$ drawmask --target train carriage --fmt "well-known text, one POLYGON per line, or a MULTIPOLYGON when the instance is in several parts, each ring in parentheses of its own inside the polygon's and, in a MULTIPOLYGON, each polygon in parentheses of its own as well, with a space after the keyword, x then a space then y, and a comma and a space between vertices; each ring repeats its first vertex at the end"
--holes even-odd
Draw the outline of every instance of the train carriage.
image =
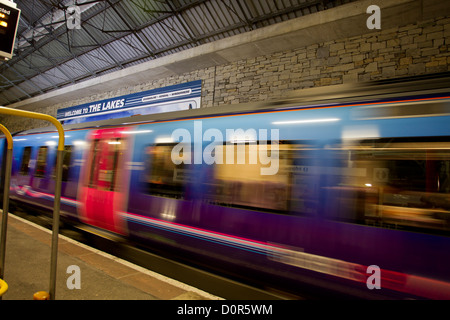
MULTIPOLYGON (((450 299, 450 257, 447 251, 450 245, 450 82, 442 78, 353 88, 336 86, 331 93, 328 89, 305 91, 301 97, 293 97, 284 101, 195 110, 66 126, 66 136, 61 205, 61 214, 73 223, 82 223, 106 230, 194 264, 258 285, 299 293, 307 291, 336 293, 352 297, 374 297, 450 299)), ((51 210, 53 204, 54 172, 57 136, 52 129, 44 128, 14 134, 13 168, 11 182, 11 198, 17 205, 24 204, 51 210)))

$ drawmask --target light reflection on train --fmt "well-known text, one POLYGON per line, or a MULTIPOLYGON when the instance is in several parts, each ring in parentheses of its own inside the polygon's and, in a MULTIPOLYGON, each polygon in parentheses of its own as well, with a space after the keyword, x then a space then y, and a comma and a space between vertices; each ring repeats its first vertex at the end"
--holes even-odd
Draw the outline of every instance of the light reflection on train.
MULTIPOLYGON (((84 223, 120 234, 160 252, 169 252, 183 260, 258 285, 298 292, 333 292, 361 298, 403 297, 445 299, 450 298, 450 130, 450 102, 448 93, 433 93, 413 97, 403 96, 360 103, 340 103, 248 113, 227 114, 204 118, 188 118, 181 121, 157 121, 135 125, 110 126, 102 128, 72 128, 67 130, 61 206, 63 215, 74 223, 84 223), (185 161, 176 165, 170 156, 178 142, 170 139, 174 130, 183 128, 194 134, 194 121, 201 121, 204 129, 213 128, 225 134, 227 129, 279 129, 279 142, 263 146, 262 141, 226 141, 214 144, 213 152, 216 159, 245 158, 244 164, 226 161, 210 164, 185 161), (269 165, 259 159, 255 162, 248 159, 263 147, 278 158, 278 171, 272 175, 261 175, 261 169, 269 165), (381 267, 381 290, 369 290, 366 284, 370 264, 381 267)), ((52 210, 54 188, 55 133, 45 131, 16 133, 11 191, 16 204, 26 204, 52 210)), ((185 148, 179 155, 184 159, 194 159, 194 148, 185 148)), ((203 147, 212 146, 210 140, 203 143, 203 147)))

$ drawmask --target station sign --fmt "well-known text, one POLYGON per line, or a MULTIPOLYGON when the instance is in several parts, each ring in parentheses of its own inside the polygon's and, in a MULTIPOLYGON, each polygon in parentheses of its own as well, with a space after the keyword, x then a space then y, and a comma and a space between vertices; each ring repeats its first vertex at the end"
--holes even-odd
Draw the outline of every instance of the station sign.
POLYGON ((13 55, 16 36, 20 15, 21 10, 17 9, 17 5, 15 3, 5 0, 0 0, 0 57, 11 59, 13 55))
POLYGON ((190 82, 126 95, 66 108, 59 109, 57 113, 57 119, 65 124, 70 124, 88 122, 129 117, 139 115, 144 115, 169 112, 200 108, 202 80, 190 82))

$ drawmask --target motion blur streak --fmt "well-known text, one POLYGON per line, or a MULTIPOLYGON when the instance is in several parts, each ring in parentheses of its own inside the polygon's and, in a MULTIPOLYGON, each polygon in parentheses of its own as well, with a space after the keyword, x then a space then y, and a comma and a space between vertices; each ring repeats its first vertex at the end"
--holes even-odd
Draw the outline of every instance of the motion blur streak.
MULTIPOLYGON (((285 100, 214 108, 206 108, 170 113, 71 125, 66 127, 66 142, 63 168, 61 214, 66 223, 91 226, 121 235, 137 245, 195 266, 200 266, 248 283, 301 295, 303 290, 362 298, 450 299, 450 80, 449 76, 434 78, 342 87, 301 92, 285 100), (173 132, 183 132, 186 137, 199 137, 179 145, 172 137, 173 132), (276 169, 269 175, 261 174, 270 158, 276 159, 276 169), (260 134, 264 132, 277 132, 273 144, 260 134), (210 155, 209 161, 194 161, 196 156, 210 155), (227 137, 227 131, 235 135, 214 142, 212 137, 227 137), (261 157, 254 153, 262 150, 267 157, 261 157), (172 159, 175 147, 177 162, 172 159)), ((11 204, 26 209, 51 210, 54 200, 56 147, 53 142, 55 133, 44 127, 14 134, 13 166, 11 178, 11 204)), ((0 137, 1 166, 4 171, 6 141, 0 137)))
MULTIPOLYGON (((208 231, 158 219, 149 218, 129 213, 122 212, 121 216, 125 219, 168 231, 185 235, 253 252, 267 255, 269 259, 301 268, 363 283, 366 284, 369 274, 367 272, 367 266, 357 264, 289 249, 280 245, 263 243, 255 240, 236 237, 230 235, 208 231)), ((432 299, 450 299, 450 283, 401 273, 388 270, 381 269, 381 286, 384 288, 416 295, 432 299)))

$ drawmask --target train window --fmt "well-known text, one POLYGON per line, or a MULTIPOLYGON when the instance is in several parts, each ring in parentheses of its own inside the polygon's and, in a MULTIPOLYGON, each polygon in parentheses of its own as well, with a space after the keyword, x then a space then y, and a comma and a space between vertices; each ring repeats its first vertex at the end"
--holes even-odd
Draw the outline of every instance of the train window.
MULTIPOLYGON (((64 145, 64 154, 62 168, 62 181, 66 183, 69 179, 69 174, 71 166, 71 162, 72 152, 73 146, 66 145, 65 147, 64 145)), ((52 170, 52 179, 56 179, 56 175, 55 171, 57 159, 56 154, 52 170)))
POLYGON ((208 202, 220 205, 237 207, 262 209, 268 211, 283 213, 289 210, 289 204, 291 177, 290 171, 292 162, 291 149, 291 145, 282 143, 275 145, 262 145, 254 143, 236 143, 216 146, 215 151, 216 159, 224 159, 214 165, 212 175, 207 183, 209 184, 209 192, 205 197, 208 202), (262 162, 260 157, 257 156, 264 152, 272 159, 278 159, 278 170, 272 174, 262 174, 263 169, 276 164, 272 163, 269 165, 262 162), (262 150, 262 148, 267 148, 267 150, 262 150))
POLYGON ((47 164, 47 159, 48 147, 44 146, 43 147, 39 147, 37 160, 36 164, 35 177, 41 178, 45 177, 45 173, 47 164))
POLYGON ((29 147, 25 147, 23 152, 21 164, 20 169, 20 174, 23 175, 28 175, 31 156, 32 147, 28 146, 29 147))
MULTIPOLYGON (((184 186, 189 174, 189 165, 184 164, 192 161, 183 161, 177 165, 172 161, 171 154, 175 144, 159 144, 146 147, 146 166, 145 173, 142 177, 146 186, 147 193, 160 196, 175 198, 184 198, 184 186)), ((191 152, 188 152, 189 148, 180 149, 180 156, 187 159, 191 157, 191 152)))
POLYGON ((354 109, 351 116, 355 119, 365 120, 372 119, 384 119, 395 118, 435 116, 450 115, 450 104, 443 102, 436 102, 432 101, 430 102, 425 102, 411 103, 407 104, 403 103, 393 104, 368 106, 354 109))
POLYGON ((326 212, 336 218, 362 223, 414 231, 448 233, 450 229, 450 140, 444 139, 379 139, 361 141, 351 145, 347 145, 335 150, 334 159, 342 163, 339 183, 332 185, 324 186, 328 195, 327 208, 326 212))
POLYGON ((91 155, 92 153, 93 157, 91 164, 91 169, 89 177, 89 184, 88 184, 90 188, 94 188, 96 186, 96 182, 99 169, 98 166, 99 166, 98 159, 100 150, 100 141, 101 140, 97 139, 93 141, 92 148, 90 153, 91 155))
POLYGON ((101 190, 114 191, 117 186, 116 181, 119 157, 124 147, 122 139, 116 138, 117 139, 94 140, 93 147, 93 156, 89 181, 89 187, 101 190))
POLYGON ((320 202, 319 184, 320 180, 316 178, 322 171, 321 163, 317 163, 319 159, 323 158, 322 150, 316 145, 310 141, 298 141, 291 144, 292 150, 292 165, 291 169, 292 179, 290 206, 292 211, 303 216, 316 216, 319 214, 320 202))

